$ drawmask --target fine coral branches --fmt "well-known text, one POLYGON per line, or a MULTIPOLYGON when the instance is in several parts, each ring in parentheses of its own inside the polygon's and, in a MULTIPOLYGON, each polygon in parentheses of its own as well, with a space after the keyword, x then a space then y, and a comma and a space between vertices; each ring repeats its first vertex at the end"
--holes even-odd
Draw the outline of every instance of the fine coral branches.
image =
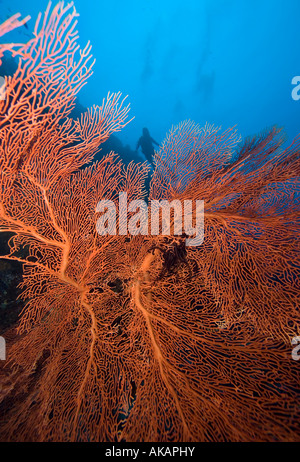
MULTIPOLYGON (((19 20, 20 16, 21 17, 20 13, 17 13, 12 16, 5 21, 1 24, 0 25, 0 37, 4 36, 4 35, 13 30, 26 24, 31 18, 28 14, 24 19, 19 20)), ((24 45, 20 44, 12 43, 9 43, 5 44, 0 44, 0 65, 2 64, 2 60, 1 59, 3 56, 5 51, 9 51, 8 50, 13 52, 14 48, 21 47, 24 45)))
POLYGON ((16 13, 5 21, 0 25, 0 36, 2 36, 15 29, 16 28, 21 26, 25 24, 30 20, 30 16, 29 15, 27 16, 23 19, 19 20, 20 16, 21 17, 20 13, 16 13))
POLYGON ((185 245, 186 235, 98 234, 96 225, 100 212, 97 204, 101 199, 117 203, 120 192, 126 192, 127 203, 145 198, 148 166, 131 162, 126 168, 114 152, 86 167, 103 141, 127 124, 129 107, 119 93, 112 94, 74 121, 69 116, 77 94, 91 73, 93 64, 89 44, 83 51, 77 46, 76 12, 72 4, 66 6, 61 2, 51 10, 50 3, 43 18, 39 16, 32 41, 11 51, 21 58, 15 76, 6 79, 6 99, 0 102, 0 231, 10 233, 9 250, 1 258, 23 262, 22 297, 25 303, 17 328, 7 332, 8 358, 1 371, 1 440, 21 441, 299 441, 299 403, 297 369, 290 355, 290 340, 299 330, 299 203, 297 199, 300 168, 299 139, 284 150, 282 133, 276 127, 239 145, 240 139, 234 128, 225 131, 210 125, 203 127, 187 120, 171 129, 156 156, 149 200, 205 200, 205 239, 202 245, 192 248, 185 245))

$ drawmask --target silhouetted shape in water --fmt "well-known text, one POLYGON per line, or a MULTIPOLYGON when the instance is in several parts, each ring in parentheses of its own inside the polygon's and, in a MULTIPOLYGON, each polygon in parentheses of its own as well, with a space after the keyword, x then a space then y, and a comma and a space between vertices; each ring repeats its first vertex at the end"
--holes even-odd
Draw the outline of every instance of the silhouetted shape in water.
POLYGON ((137 151, 140 146, 144 155, 150 164, 152 165, 153 163, 154 150, 153 143, 158 146, 160 145, 151 137, 148 129, 147 128, 143 128, 143 135, 139 138, 136 149, 137 151))

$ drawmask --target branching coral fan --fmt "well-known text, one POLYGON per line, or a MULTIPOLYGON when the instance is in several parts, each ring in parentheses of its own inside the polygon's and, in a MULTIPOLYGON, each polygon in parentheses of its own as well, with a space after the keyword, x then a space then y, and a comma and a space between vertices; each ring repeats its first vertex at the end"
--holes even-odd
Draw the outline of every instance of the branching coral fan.
MULTIPOLYGON (((300 163, 298 138, 285 150, 280 129, 274 128, 241 144, 235 130, 222 131, 210 126, 202 128, 188 120, 172 128, 156 156, 148 199, 205 200, 205 235, 203 244, 197 247, 186 247, 184 236, 118 235, 99 236, 96 229, 98 200, 109 199, 117 203, 119 191, 127 191, 128 201, 145 198, 146 163, 124 167, 114 152, 85 168, 102 142, 126 125, 129 108, 119 94, 109 94, 100 107, 94 107, 77 120, 68 119, 77 94, 91 73, 92 64, 89 44, 82 52, 76 43, 76 11, 60 2, 52 11, 49 6, 43 19, 39 16, 32 39, 25 45, 1 45, 0 58, 7 49, 20 59, 14 77, 6 77, 6 98, 0 102, 1 201, 0 206, 1 232, 10 232, 9 252, 1 258, 23 262, 22 297, 26 303, 17 327, 6 332, 8 361, 1 361, 1 440, 15 441, 299 441, 299 363, 291 358, 291 340, 299 331, 299 179, 300 163)), ((0 27, 0 35, 23 23, 15 16, 0 27)))

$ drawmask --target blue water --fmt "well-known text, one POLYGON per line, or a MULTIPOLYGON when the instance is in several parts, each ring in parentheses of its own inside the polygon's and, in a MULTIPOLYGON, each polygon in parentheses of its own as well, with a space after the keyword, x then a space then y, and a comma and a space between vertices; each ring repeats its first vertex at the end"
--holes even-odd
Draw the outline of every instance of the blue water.
MULTIPOLYGON (((274 124, 284 127, 290 140, 300 132, 300 102, 292 99, 292 78, 300 74, 300 45, 299 34, 300 0, 185 0, 112 0, 106 1, 74 0, 79 15, 78 30, 82 47, 90 40, 96 62, 93 75, 79 94, 80 103, 84 106, 100 104, 108 91, 121 91, 131 104, 131 115, 136 117, 118 136, 124 144, 128 144, 134 150, 143 127, 148 127, 151 135, 160 143, 172 125, 189 118, 200 124, 207 122, 228 127, 235 124, 242 136, 252 135, 274 124)), ((32 17, 27 30, 24 26, 6 36, 6 40, 28 40, 38 12, 47 8, 47 0, 0 0, 0 21, 17 12, 21 12, 23 17, 30 13, 32 17)))

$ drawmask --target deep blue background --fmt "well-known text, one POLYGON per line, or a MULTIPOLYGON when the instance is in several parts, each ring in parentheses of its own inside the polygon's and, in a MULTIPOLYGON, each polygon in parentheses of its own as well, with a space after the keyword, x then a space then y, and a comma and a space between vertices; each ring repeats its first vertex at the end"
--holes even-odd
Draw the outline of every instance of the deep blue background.
MULTIPOLYGON (((120 139, 134 149, 143 127, 148 127, 152 136, 160 143, 171 126, 187 118, 201 124, 207 122, 226 127, 236 125, 242 136, 252 135, 274 124, 284 127, 290 140, 300 132, 300 101, 294 101, 291 96, 293 76, 300 75, 300 0, 184 0, 109 0, 105 1, 75 0, 75 5, 79 14, 78 29, 82 47, 89 39, 93 47, 93 54, 96 59, 93 75, 80 94, 80 102, 85 106, 100 104, 108 91, 121 91, 131 104, 131 115, 136 117, 119 135, 120 139)), ((0 0, 0 21, 17 12, 33 16, 26 30, 24 26, 6 36, 6 40, 27 40, 39 10, 46 10, 47 0, 0 0)))

